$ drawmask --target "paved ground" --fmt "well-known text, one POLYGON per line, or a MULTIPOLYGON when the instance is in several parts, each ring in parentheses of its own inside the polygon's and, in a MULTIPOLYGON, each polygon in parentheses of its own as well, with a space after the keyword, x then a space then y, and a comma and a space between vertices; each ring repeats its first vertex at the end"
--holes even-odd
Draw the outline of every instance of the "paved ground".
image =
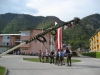
POLYGON ((36 62, 31 62, 25 61, 24 62, 22 58, 25 57, 23 58, 34 57, 32 56, 26 56, 10 55, 5 55, 7 56, 3 56, 1 59, 0 57, 0 65, 6 67, 8 70, 9 68, 9 75, 100 75, 100 59, 91 58, 82 56, 81 57, 77 57, 74 59, 78 59, 83 61, 82 62, 72 63, 72 67, 67 67, 67 65, 59 66, 53 64, 36 62))

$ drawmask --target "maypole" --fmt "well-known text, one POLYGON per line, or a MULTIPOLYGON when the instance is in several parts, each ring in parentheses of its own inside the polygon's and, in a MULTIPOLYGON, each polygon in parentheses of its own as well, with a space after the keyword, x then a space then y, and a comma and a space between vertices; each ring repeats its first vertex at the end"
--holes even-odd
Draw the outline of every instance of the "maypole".
POLYGON ((61 25, 53 26, 53 27, 48 29, 41 33, 37 35, 32 38, 31 38, 28 40, 26 40, 22 43, 10 49, 5 52, 4 51, 1 55, 0 53, 0 57, 10 52, 15 50, 17 48, 25 44, 27 44, 35 40, 37 40, 43 43, 47 42, 46 41, 46 38, 45 40, 44 35, 50 32, 52 35, 56 35, 56 29, 60 28, 61 27, 66 25, 67 26, 72 26, 73 23, 75 25, 79 23, 80 19, 78 18, 74 18, 73 20, 66 22, 65 22, 61 25), (42 39, 41 40, 41 38, 42 38, 42 39))

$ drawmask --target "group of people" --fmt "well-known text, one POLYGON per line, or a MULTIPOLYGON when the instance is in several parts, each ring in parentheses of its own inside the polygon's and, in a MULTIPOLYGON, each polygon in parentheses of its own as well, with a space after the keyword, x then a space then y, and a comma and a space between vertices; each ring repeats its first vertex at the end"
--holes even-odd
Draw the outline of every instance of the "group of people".
POLYGON ((43 62, 44 64, 44 56, 46 58, 46 62, 49 62, 51 65, 52 63, 55 64, 61 65, 59 64, 64 65, 65 65, 64 58, 65 57, 67 57, 67 66, 71 66, 71 61, 72 53, 71 49, 70 49, 67 47, 64 49, 58 50, 60 49, 56 50, 52 50, 50 53, 47 49, 45 52, 45 53, 41 50, 39 50, 39 58, 40 62, 43 62), (49 61, 49 60, 50 60, 51 61, 49 61))

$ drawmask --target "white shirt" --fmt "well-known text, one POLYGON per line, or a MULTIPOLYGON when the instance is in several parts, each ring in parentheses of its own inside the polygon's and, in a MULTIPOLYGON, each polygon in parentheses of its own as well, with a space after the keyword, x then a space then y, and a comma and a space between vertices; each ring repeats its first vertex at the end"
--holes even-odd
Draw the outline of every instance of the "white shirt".
POLYGON ((70 53, 71 54, 72 54, 72 50, 69 49, 70 53))

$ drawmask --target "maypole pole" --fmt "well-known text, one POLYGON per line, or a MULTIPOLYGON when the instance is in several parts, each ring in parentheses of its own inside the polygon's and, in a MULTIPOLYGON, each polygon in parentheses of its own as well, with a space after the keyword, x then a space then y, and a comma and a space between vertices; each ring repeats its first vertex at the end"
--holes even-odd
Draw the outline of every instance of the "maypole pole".
POLYGON ((66 22, 65 21, 62 25, 58 25, 48 29, 41 33, 37 35, 32 38, 31 38, 28 40, 26 40, 22 43, 10 49, 5 52, 4 51, 1 55, 0 53, 0 57, 10 52, 15 50, 17 48, 25 44, 27 44, 33 41, 33 40, 37 40, 43 43, 47 41, 46 40, 43 36, 48 33, 50 32, 53 36, 54 35, 56 34, 56 29, 60 28, 61 27, 67 25, 65 26, 70 26, 68 25, 72 26, 72 24, 78 24, 80 20, 79 18, 74 18, 73 20, 66 22), (41 39, 42 37, 42 41, 41 39))

